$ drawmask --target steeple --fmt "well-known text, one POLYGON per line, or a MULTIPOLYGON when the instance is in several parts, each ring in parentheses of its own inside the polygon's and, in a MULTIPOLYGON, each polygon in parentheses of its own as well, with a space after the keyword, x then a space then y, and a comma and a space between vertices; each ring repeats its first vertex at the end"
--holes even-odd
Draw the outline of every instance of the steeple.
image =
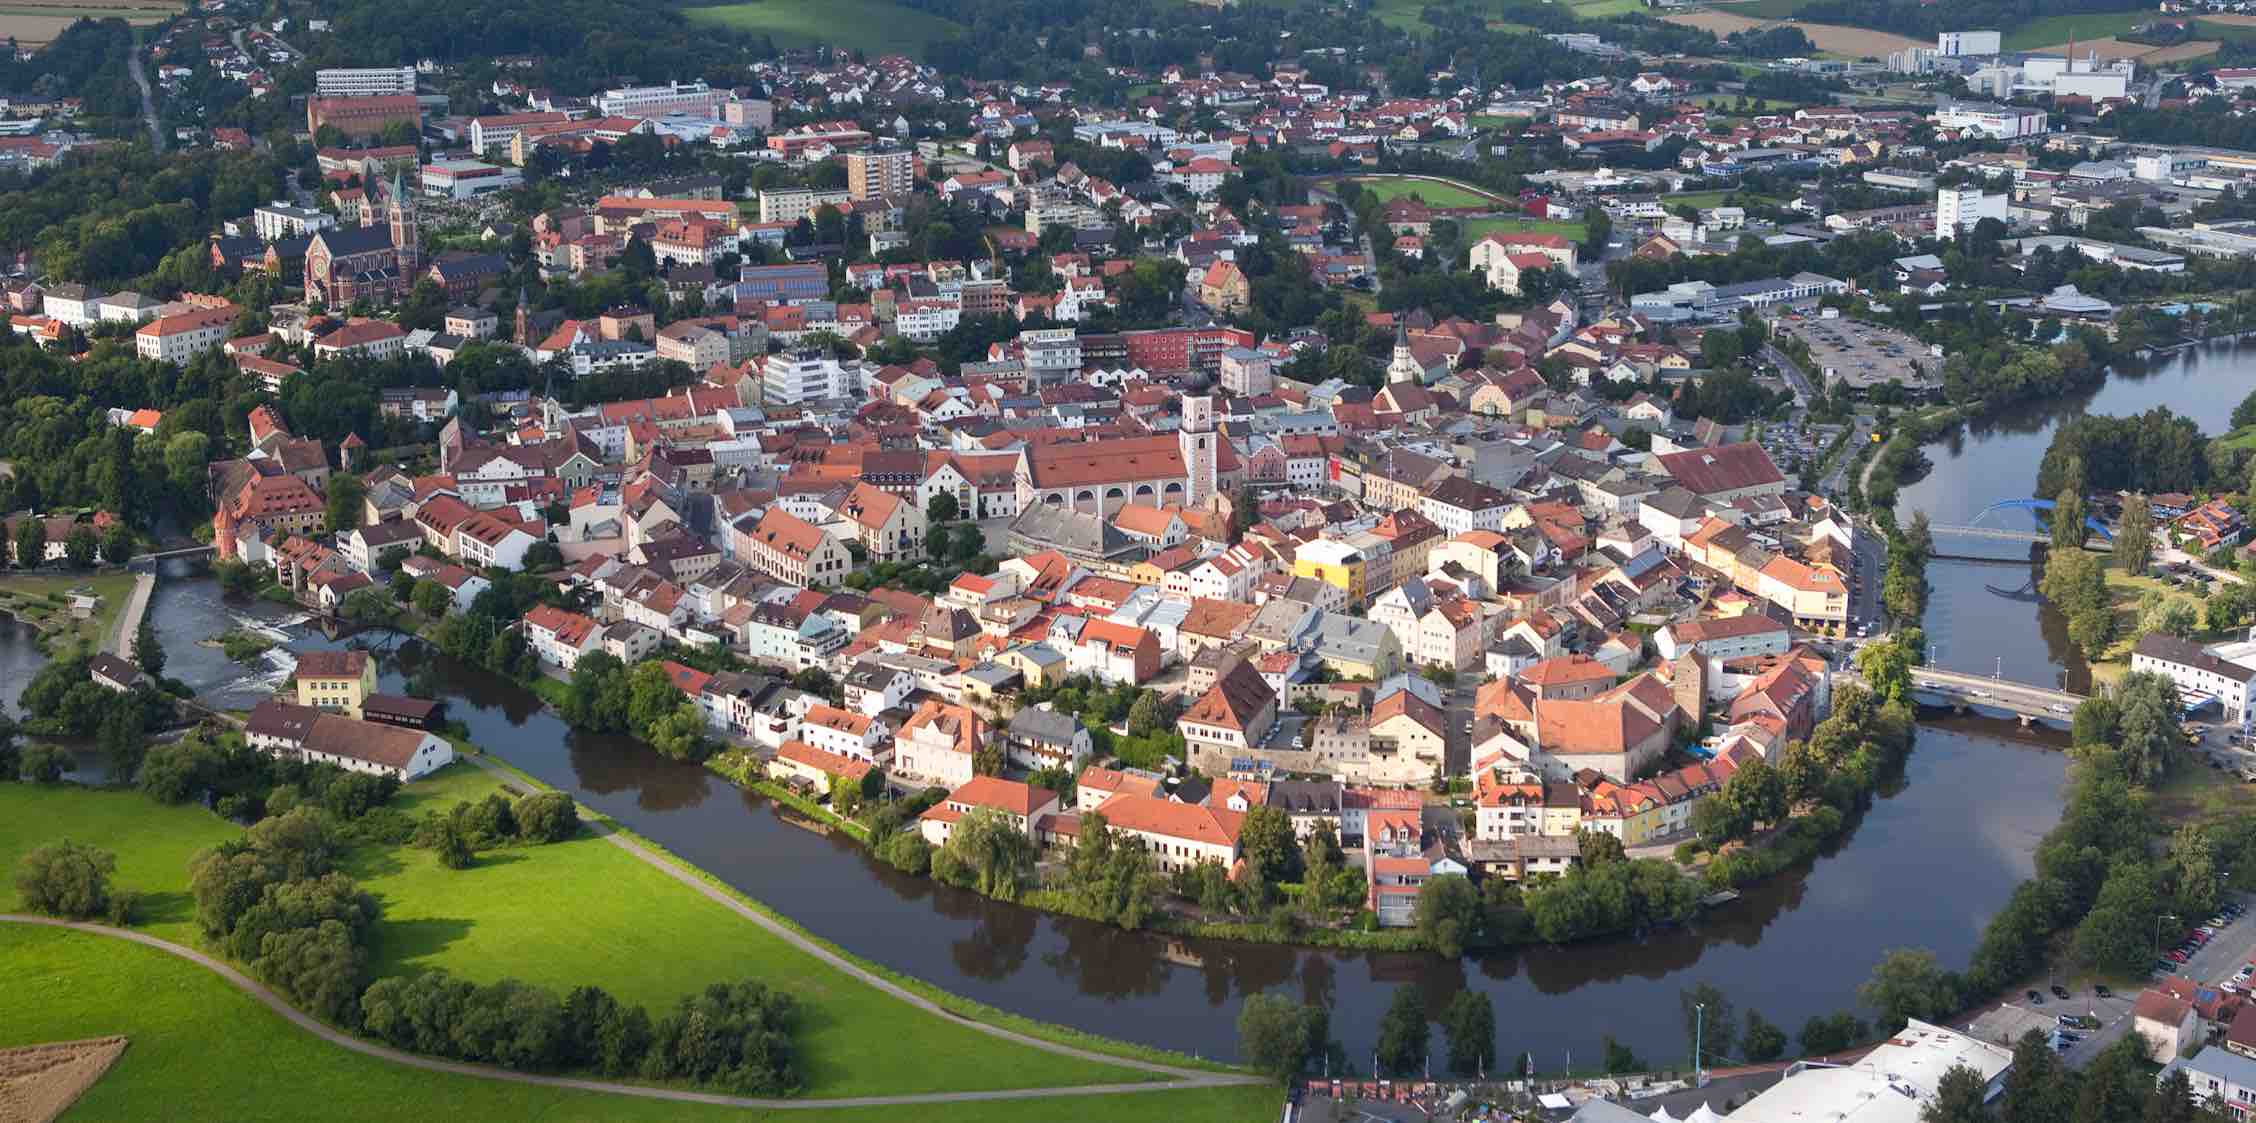
POLYGON ((403 188, 400 172, 395 168, 388 190, 387 212, 402 294, 412 287, 420 263, 418 232, 413 206, 403 188))

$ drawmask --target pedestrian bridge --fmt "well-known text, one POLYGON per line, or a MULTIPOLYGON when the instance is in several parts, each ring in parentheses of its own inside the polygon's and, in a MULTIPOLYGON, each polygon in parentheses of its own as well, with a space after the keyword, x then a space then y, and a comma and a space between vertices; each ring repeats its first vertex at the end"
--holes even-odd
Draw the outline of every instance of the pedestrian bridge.
MULTIPOLYGON (((1966 525, 1931 525, 1930 530, 1937 534, 1948 533, 1956 535, 2035 543, 2051 541, 2049 533, 1987 526, 1982 525, 1985 519, 1997 512, 2015 510, 2033 512, 2050 512, 2056 507, 2056 501, 2048 499, 2013 499, 1996 502, 1975 515, 1966 525)), ((2086 516, 2085 521, 2086 528, 2104 541, 2113 542, 2113 530, 2097 518, 2086 516)))

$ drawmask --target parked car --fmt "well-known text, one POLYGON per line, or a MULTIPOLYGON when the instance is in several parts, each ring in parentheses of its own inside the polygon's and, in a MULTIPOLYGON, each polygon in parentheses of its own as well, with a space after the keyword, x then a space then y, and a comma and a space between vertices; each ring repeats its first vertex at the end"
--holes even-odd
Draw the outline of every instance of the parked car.
POLYGON ((2056 984, 2050 987, 2051 993, 2057 998, 2064 1001, 2068 1000, 2071 996, 2069 991, 2061 985, 2056 984))
POLYGON ((2093 988, 2095 996, 2102 998, 2108 998, 2112 997, 2112 992, 2110 988, 2103 984, 2095 984, 2093 988))

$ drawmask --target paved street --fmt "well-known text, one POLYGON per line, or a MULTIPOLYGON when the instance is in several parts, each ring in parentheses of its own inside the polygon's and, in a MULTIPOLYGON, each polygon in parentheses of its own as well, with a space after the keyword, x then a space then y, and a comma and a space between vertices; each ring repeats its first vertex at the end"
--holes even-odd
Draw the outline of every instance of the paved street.
MULTIPOLYGON (((2087 1033, 2063 1055, 2073 1068, 2087 1064, 2129 1031, 2133 1020, 2129 1013, 2138 993, 2136 987, 2117 988, 2111 997, 2099 998, 2087 982, 2069 987, 2072 997, 2064 1002, 2047 993, 2043 1005, 2034 1005, 2021 993, 1977 1021, 1985 1038, 2009 1025, 2052 1029, 2061 1014, 2091 1014, 2103 1022, 2100 1029, 2087 1033)), ((2215 985, 2230 979, 2241 965, 2256 957, 2256 923, 2245 916, 2232 922, 2179 969, 2178 973, 2205 985, 2215 985)), ((2245 894, 2233 897, 2244 906, 2251 902, 2245 894)), ((2032 982, 2027 985, 2043 990, 2051 984, 2032 982)))

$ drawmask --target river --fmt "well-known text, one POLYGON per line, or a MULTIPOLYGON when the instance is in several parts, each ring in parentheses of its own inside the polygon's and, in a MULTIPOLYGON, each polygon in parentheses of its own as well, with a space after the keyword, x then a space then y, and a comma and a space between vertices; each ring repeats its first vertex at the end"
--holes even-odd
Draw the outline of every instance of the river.
MULTIPOLYGON (((844 840, 789 825, 770 804, 695 766, 670 762, 628 738, 577 735, 521 688, 472 668, 445 668, 449 707, 482 746, 769 904, 846 949, 1002 1009, 1107 1035, 1208 1056, 1234 1055, 1236 1009, 1246 995, 1271 990, 1332 1006, 1334 1031, 1353 1056, 1368 1056, 1378 1018, 1399 984, 1417 985, 1434 1012, 1467 985, 1496 997, 1502 1054, 1535 1051, 1545 1069, 1596 1062, 1607 1034, 1659 1064, 1687 1053, 1676 1012, 1679 990, 1706 981, 1793 1032, 1805 1019, 1855 1005, 1854 989, 1888 948, 1929 946, 1949 964, 1965 961, 1989 912, 2030 870, 2034 841, 2056 821, 2063 761, 2055 746, 2020 736, 2009 723, 1975 719, 1924 728, 1900 784, 1892 784, 1836 850, 1683 927, 1622 940, 1445 961, 1432 955, 1331 952, 1222 941, 1179 941, 1043 914, 897 874, 844 840)), ((272 627, 300 650, 335 645, 277 606, 229 603, 211 581, 177 571, 161 584, 150 609, 175 675, 203 693, 244 705, 270 688, 283 661, 246 668, 193 641, 232 626, 272 627)), ((384 688, 398 690, 426 653, 416 646, 379 645, 384 688)))
MULTIPOLYGON (((1889 948, 1928 947, 1948 966, 1963 966, 1990 915, 2031 868, 2034 843, 2057 821, 2065 764, 2057 734, 2017 732, 2011 722, 1969 717, 1925 724, 1905 769, 1834 850, 1680 929, 1563 948, 1532 948, 1450 962, 1431 955, 1329 952, 1217 941, 1175 941, 1042 914, 896 874, 845 841, 788 825, 766 801, 625 739, 573 733, 525 691, 478 671, 453 667, 444 675, 452 711, 489 750, 692 861, 846 949, 1004 1010, 1120 1038, 1214 1057, 1234 1054, 1236 1007, 1249 994, 1271 990, 1331 1006, 1333 1031, 1353 1057, 1368 1057, 1378 1019, 1398 985, 1417 986, 1433 1012, 1468 985, 1496 998, 1501 1055, 1532 1050, 1544 1068, 1594 1064, 1609 1034, 1657 1064, 1687 1054, 1676 1002, 1681 989, 1706 981, 1793 1033, 1807 1017, 1856 1006, 1855 987, 1889 948)), ((1995 499, 2026 496, 2054 423, 2083 409, 2121 414, 2169 404, 2214 431, 2256 382, 2256 345, 2185 351, 2077 397, 2030 405, 1966 427, 1928 447, 1934 472, 1902 490, 1903 513, 1925 509, 1937 523, 1965 523, 1995 499)), ((1943 665, 2080 686, 2084 668, 2067 652, 2058 619, 2022 590, 2034 577, 2024 558, 2008 564, 1935 562, 1926 630, 1943 665)), ((151 607, 176 678, 245 703, 287 672, 286 656, 247 670, 192 642, 235 623, 275 627, 300 649, 331 644, 274 606, 229 604, 207 578, 164 581, 151 607)), ((22 635, 0 628, 0 676, 20 680, 39 660, 22 635)), ((396 690, 423 654, 413 647, 383 653, 385 687, 396 690)))
MULTIPOLYGON (((1900 489, 1897 514, 1902 520, 1923 509, 1935 524, 1965 525, 1998 500, 2029 498, 2045 451, 2060 420, 2086 412, 2130 416, 2162 405, 2190 418, 2212 436, 2228 429, 2231 410, 2256 387, 2256 340, 2213 343, 2170 354, 2143 368, 2115 374, 2100 386, 2064 397, 2030 402, 1965 425, 1923 449, 1935 467, 1927 477, 1900 489)), ((1954 551, 2009 558, 2012 565, 1935 559, 1929 566, 1930 601, 1924 622, 1932 661, 1939 666, 2083 692, 2089 688, 2089 671, 2068 641, 2063 617, 2037 601, 2034 590, 2042 571, 2029 548, 2017 544, 1944 535, 1942 544, 1954 551)), ((2034 527, 2034 514, 2000 511, 1982 520, 1982 525, 2007 528, 2034 527)))

